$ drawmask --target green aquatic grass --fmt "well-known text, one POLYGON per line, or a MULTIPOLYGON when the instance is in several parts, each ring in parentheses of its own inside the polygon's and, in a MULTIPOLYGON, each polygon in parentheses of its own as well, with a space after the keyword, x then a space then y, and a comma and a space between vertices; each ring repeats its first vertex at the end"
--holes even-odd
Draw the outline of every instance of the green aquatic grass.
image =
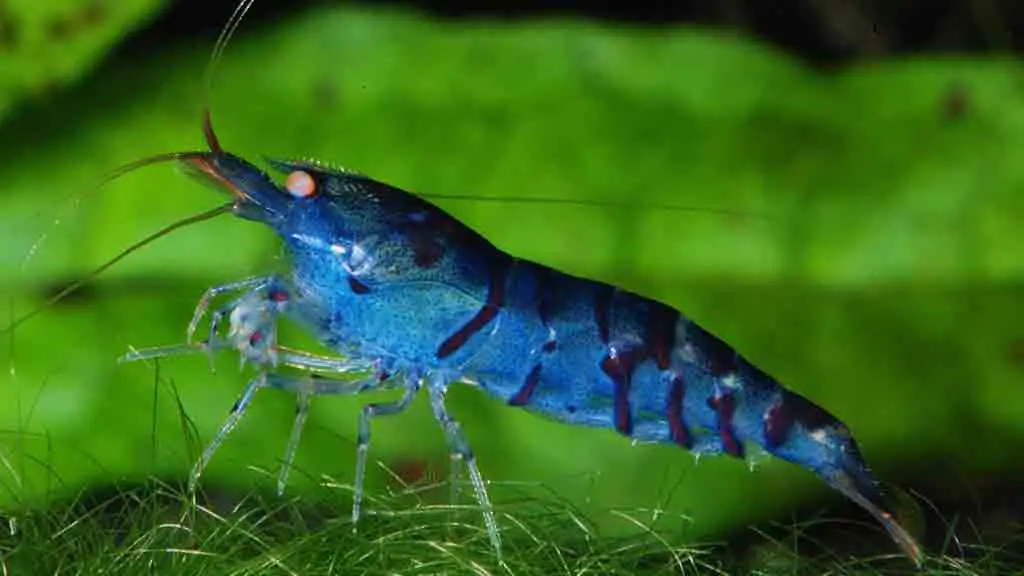
POLYGON ((255 492, 241 498, 219 493, 200 497, 199 503, 176 486, 151 478, 145 485, 127 488, 114 486, 41 510, 7 517, 0 531, 0 568, 7 574, 177 574, 230 576, 257 575, 403 574, 632 575, 648 574, 781 575, 898 575, 996 576, 1014 574, 1022 559, 985 546, 973 546, 956 555, 928 557, 921 572, 897 554, 855 558, 836 551, 807 553, 806 525, 789 526, 782 538, 759 535, 744 548, 722 544, 671 544, 645 525, 649 511, 617 512, 643 529, 630 537, 605 537, 565 501, 524 512, 512 503, 498 510, 504 537, 504 565, 498 563, 473 506, 432 505, 417 498, 417 493, 430 487, 407 488, 367 502, 371 512, 363 517, 354 532, 347 510, 338 505, 336 492, 349 493, 350 488, 326 479, 316 498, 270 498, 255 492))

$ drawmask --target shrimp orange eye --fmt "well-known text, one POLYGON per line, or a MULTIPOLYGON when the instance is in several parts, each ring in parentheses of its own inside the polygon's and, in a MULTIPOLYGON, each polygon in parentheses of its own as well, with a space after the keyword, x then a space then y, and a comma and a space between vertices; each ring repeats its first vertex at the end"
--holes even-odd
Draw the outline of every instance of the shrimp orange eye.
POLYGON ((300 198, 304 198, 312 196, 316 191, 316 184, 313 178, 308 172, 297 170, 290 173, 287 178, 285 185, 287 190, 293 197, 300 198))

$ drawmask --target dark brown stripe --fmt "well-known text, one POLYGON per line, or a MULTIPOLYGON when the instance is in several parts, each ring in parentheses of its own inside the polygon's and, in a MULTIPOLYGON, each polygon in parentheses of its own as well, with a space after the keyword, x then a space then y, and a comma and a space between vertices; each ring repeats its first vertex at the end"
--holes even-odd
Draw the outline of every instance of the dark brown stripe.
POLYGON ((410 245, 413 251, 414 263, 418 268, 429 268, 435 265, 444 255, 444 247, 438 239, 434 237, 428 232, 417 232, 408 233, 410 245))
MULTIPOLYGON (((532 264, 530 270, 534 275, 536 284, 535 291, 537 303, 537 311, 538 317, 541 323, 545 328, 549 328, 549 323, 552 311, 552 302, 555 296, 552 294, 554 283, 558 280, 555 276, 556 272, 552 269, 535 264, 532 264)), ((557 342, 554 340, 548 340, 542 346, 542 351, 546 353, 553 353, 557 348, 557 342)))
POLYGON ((445 248, 450 239, 447 231, 443 229, 444 219, 435 219, 427 212, 418 210, 414 212, 401 213, 392 222, 397 229, 404 233, 409 247, 412 251, 414 264, 421 268, 429 268, 435 265, 445 254, 445 248))
POLYGON ((767 394, 775 390, 779 398, 769 409, 765 416, 763 431, 767 450, 773 450, 786 441, 793 426, 798 423, 809 432, 831 426, 842 425, 836 417, 808 399, 783 388, 770 376, 741 357, 738 362, 741 366, 741 371, 747 374, 748 386, 756 386, 767 394))
POLYGON ((468 339, 484 328, 487 324, 497 316, 500 308, 487 304, 476 315, 459 330, 444 341, 438 349, 437 356, 440 360, 449 356, 465 345, 468 339))
POLYGON ((614 421, 615 429, 624 435, 630 436, 633 430, 633 426, 629 396, 631 389, 631 378, 637 364, 643 360, 644 354, 642 348, 622 350, 617 356, 606 356, 600 365, 603 372, 612 380, 614 387, 613 395, 614 421))
POLYGON ((552 299, 552 286, 555 282, 554 271, 548 268, 534 264, 531 268, 532 273, 534 274, 536 285, 537 309, 538 315, 542 324, 547 327, 550 319, 552 299))
POLYGON ((724 449, 728 454, 738 458, 744 458, 744 452, 743 446, 736 437, 732 425, 732 421, 735 409, 735 399, 732 393, 726 393, 720 396, 714 396, 708 400, 708 404, 717 414, 719 433, 724 449))
POLYGON ((783 443, 787 438, 794 423, 792 412, 787 407, 781 397, 779 401, 770 407, 765 419, 764 424, 765 448, 770 451, 775 449, 783 443))
POLYGON ((672 349, 675 343, 675 327, 680 312, 658 303, 653 303, 649 314, 648 325, 647 343, 659 370, 666 370, 670 367, 672 349))
POLYGON ((509 399, 508 404, 514 406, 523 406, 528 404, 538 384, 541 371, 541 364, 537 364, 526 377, 523 385, 515 395, 509 399))
POLYGON ((671 438, 674 442, 680 446, 688 449, 692 447, 692 439, 689 431, 683 419, 683 406, 685 395, 685 383, 682 375, 677 375, 672 379, 668 402, 667 412, 671 438))
POLYGON ((438 359, 446 358, 462 347, 471 337, 482 329, 495 318, 503 306, 505 298, 505 287, 508 274, 511 263, 511 259, 502 259, 502 261, 493 263, 492 273, 489 283, 487 301, 473 318, 441 344, 437 352, 438 359))
POLYGON ((599 334, 602 342, 608 344, 610 339, 609 328, 609 316, 611 303, 616 289, 613 286, 602 284, 597 287, 597 291, 595 305, 595 318, 599 334))
POLYGON ((349 275, 348 280, 349 286, 352 292, 356 294, 361 295, 368 293, 371 290, 368 286, 353 276, 349 275))
POLYGON ((629 436, 632 432, 632 421, 628 397, 629 382, 623 374, 622 368, 617 359, 609 356, 604 359, 601 364, 602 371, 612 380, 614 388, 613 394, 614 426, 620 433, 629 436))

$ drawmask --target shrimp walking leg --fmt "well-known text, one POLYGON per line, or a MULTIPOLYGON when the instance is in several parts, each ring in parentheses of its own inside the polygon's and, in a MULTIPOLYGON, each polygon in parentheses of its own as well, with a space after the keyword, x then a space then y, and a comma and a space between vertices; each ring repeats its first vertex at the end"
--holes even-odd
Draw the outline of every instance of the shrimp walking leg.
POLYGON ((297 413, 282 469, 279 476, 279 490, 283 489, 280 483, 287 477, 306 416, 310 395, 347 395, 356 394, 367 388, 367 380, 347 381, 334 379, 318 375, 293 376, 265 372, 251 380, 231 410, 229 415, 215 436, 210 442, 193 468, 189 478, 189 491, 194 490, 200 476, 215 452, 239 422, 257 390, 261 388, 274 388, 295 393, 299 396, 297 413))
POLYGON ((134 351, 123 357, 123 361, 150 359, 205 351, 212 358, 217 350, 229 348, 240 351, 242 366, 247 361, 264 370, 248 384, 227 419, 195 465, 189 477, 189 489, 193 490, 202 472, 219 446, 238 423, 256 391, 265 386, 291 391, 296 394, 296 413, 277 484, 278 494, 283 493, 308 412, 311 396, 322 394, 354 394, 372 386, 378 386, 384 379, 372 362, 322 356, 292 350, 280 351, 276 342, 276 324, 278 316, 289 297, 283 283, 275 276, 252 278, 212 288, 206 291, 197 306, 188 330, 189 340, 213 298, 223 293, 238 290, 248 290, 244 295, 211 313, 210 337, 206 342, 195 344, 191 343, 134 351), (299 377, 266 372, 268 368, 276 368, 280 360, 288 366, 303 370, 341 375, 357 372, 371 372, 371 376, 358 381, 344 381, 317 374, 299 377), (231 320, 227 337, 218 336, 220 324, 225 316, 231 320))
POLYGON ((455 464, 461 459, 469 473, 476 497, 481 508, 489 537, 498 557, 501 558, 501 542, 492 506, 473 453, 468 442, 461 430, 460 424, 448 414, 445 404, 446 383, 436 379, 428 386, 433 414, 445 433, 451 452, 453 468, 453 485, 455 480, 456 468, 455 464))
POLYGON ((355 472, 352 517, 353 526, 357 522, 361 512, 362 499, 367 455, 370 443, 371 431, 370 427, 372 419, 377 416, 389 416, 399 414, 409 407, 420 387, 420 380, 416 378, 407 378, 405 382, 405 391, 402 397, 397 401, 388 403, 375 403, 364 406, 361 413, 358 428, 356 468, 355 472))
MULTIPOLYGON (((374 364, 370 362, 343 357, 335 357, 318 355, 296 350, 286 349, 278 349, 279 364, 283 366, 289 366, 305 371, 330 373, 336 376, 344 374, 367 372, 374 372, 377 377, 366 381, 366 388, 375 387, 382 382, 381 374, 374 364)), ((319 391, 324 387, 315 387, 315 394, 321 394, 328 393, 319 391)))
POLYGON ((235 292, 243 290, 250 290, 259 286, 263 286, 277 282, 277 276, 255 276, 249 278, 209 288, 204 293, 201 297, 196 306, 186 332, 186 341, 191 343, 194 333, 213 299, 220 295, 230 292, 235 292))
MULTIPOLYGON (((326 372, 338 375, 375 371, 373 362, 360 361, 343 357, 333 357, 314 354, 296 350, 277 348, 276 353, 278 365, 291 367, 310 372, 326 372)), ((181 344, 132 350, 117 360, 121 363, 203 353, 208 354, 223 350, 235 350, 237 345, 232 341, 220 338, 212 342, 207 341, 190 344, 181 344)))
POLYGON ((295 417, 277 482, 277 492, 278 496, 283 495, 287 482, 288 477, 301 436, 308 413, 311 394, 305 391, 302 391, 296 394, 296 412, 295 417))
POLYGON ((296 413, 281 469, 278 476, 277 487, 278 495, 283 494, 308 412, 309 404, 313 395, 355 395, 380 382, 380 377, 376 375, 357 380, 341 380, 317 374, 311 374, 303 376, 291 376, 274 373, 265 374, 265 386, 296 393, 296 413))
POLYGON ((256 391, 266 385, 266 374, 261 374, 250 381, 246 386, 242 394, 232 408, 227 418, 215 436, 206 447, 199 459, 194 465, 189 475, 188 486, 189 492, 193 492, 204 469, 222 442, 235 427, 243 415, 256 391))

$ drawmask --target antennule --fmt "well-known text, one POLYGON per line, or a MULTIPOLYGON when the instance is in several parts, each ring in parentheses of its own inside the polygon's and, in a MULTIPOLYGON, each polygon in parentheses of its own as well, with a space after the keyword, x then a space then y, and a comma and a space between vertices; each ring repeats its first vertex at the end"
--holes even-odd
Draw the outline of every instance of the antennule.
POLYGON ((255 0, 241 0, 218 36, 205 72, 203 118, 203 130, 206 141, 212 152, 219 154, 223 152, 212 126, 210 111, 210 98, 215 73, 220 61, 227 46, 246 14, 252 6, 255 0))
POLYGON ((45 303, 22 316, 0 331, 0 335, 8 334, 47 308, 55 304, 89 281, 108 269, 135 251, 164 236, 180 228, 210 219, 232 210, 234 202, 219 206, 214 209, 181 219, 166 226, 130 246, 106 262, 91 271, 83 277, 67 286, 49 299, 45 303))
MULTIPOLYGON (((201 152, 175 152, 159 154, 136 160, 113 169, 104 175, 89 188, 82 192, 71 193, 58 202, 62 207, 58 209, 56 219, 52 222, 53 226, 59 225, 68 211, 73 210, 85 199, 105 185, 131 172, 146 166, 182 159, 201 154, 201 152)), ((49 231, 44 231, 28 250, 22 264, 23 269, 27 266, 29 261, 39 250, 48 237, 49 231)))

